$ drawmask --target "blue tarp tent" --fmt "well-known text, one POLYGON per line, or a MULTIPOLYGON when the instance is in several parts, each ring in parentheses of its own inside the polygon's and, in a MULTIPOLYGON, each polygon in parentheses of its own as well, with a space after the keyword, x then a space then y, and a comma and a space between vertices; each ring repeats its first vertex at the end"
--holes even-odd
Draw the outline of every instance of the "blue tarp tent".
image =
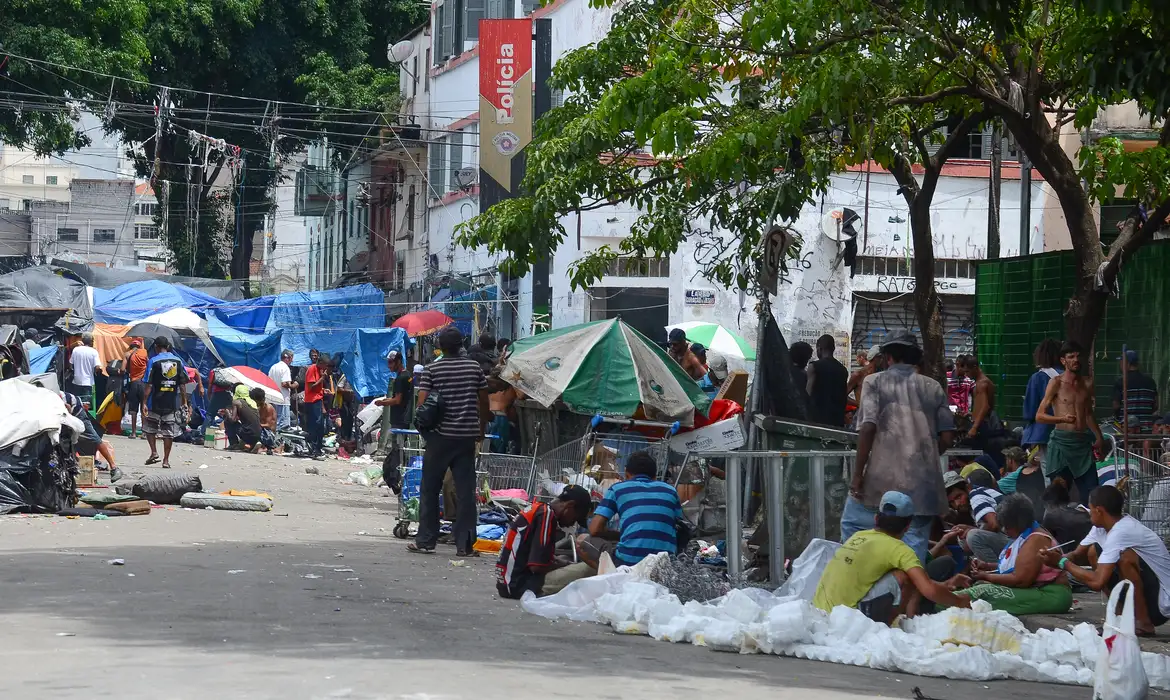
POLYGON ((370 283, 338 289, 280 294, 276 297, 266 328, 268 332, 284 329, 283 346, 294 351, 294 365, 302 366, 307 364, 309 350, 315 348, 328 355, 350 352, 354 343, 354 333, 359 329, 382 329, 385 325, 385 294, 370 283))
POLYGON ((39 347, 29 353, 28 360, 30 374, 36 375, 48 372, 57 353, 57 346, 52 345, 47 347, 39 347))
POLYGON ((215 315, 208 313, 207 318, 209 335, 216 350, 223 360, 225 366, 247 366, 266 372, 279 360, 283 331, 277 330, 270 333, 247 333, 231 328, 215 315))
POLYGON ((408 335, 400 328, 379 328, 377 329, 359 329, 353 335, 352 350, 344 354, 341 369, 359 395, 363 397, 381 396, 385 394, 390 378, 390 374, 386 361, 389 351, 395 349, 404 354, 408 335))
POLYGON ((218 318, 224 326, 249 334, 264 334, 269 322, 277 296, 264 296, 255 298, 224 303, 205 313, 209 321, 213 315, 218 318))
POLYGON ((198 309, 223 304, 224 302, 212 296, 180 284, 170 284, 155 280, 127 283, 110 290, 93 289, 94 320, 101 323, 124 324, 177 308, 198 309))

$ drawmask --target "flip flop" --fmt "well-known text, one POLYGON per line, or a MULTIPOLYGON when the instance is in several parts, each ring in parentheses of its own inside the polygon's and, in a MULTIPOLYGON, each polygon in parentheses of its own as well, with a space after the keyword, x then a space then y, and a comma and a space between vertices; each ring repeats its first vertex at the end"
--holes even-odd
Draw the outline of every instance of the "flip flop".
POLYGON ((480 552, 473 550, 467 551, 457 551, 456 557, 461 558, 476 558, 481 556, 480 552))
POLYGON ((405 546, 408 552, 419 554, 435 554, 435 547, 421 547, 414 543, 410 543, 405 546))
POLYGON ((145 462, 145 465, 152 465, 158 463, 162 461, 161 457, 157 455, 149 456, 145 462))

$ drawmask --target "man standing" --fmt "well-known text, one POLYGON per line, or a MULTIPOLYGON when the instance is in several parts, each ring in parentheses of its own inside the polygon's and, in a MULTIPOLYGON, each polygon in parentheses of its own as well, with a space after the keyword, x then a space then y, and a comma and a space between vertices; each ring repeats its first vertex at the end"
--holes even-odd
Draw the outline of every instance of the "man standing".
POLYGON ((181 436, 185 430, 180 409, 187 407, 187 393, 183 390, 188 378, 183 362, 170 352, 170 341, 161 335, 155 341, 156 355, 152 358, 150 372, 145 389, 145 400, 148 408, 143 423, 143 430, 147 437, 151 452, 145 464, 150 465, 160 461, 156 440, 161 437, 164 443, 163 468, 170 468, 169 459, 174 438, 181 436))
POLYGON ((137 432, 139 413, 145 414, 145 382, 148 357, 146 350, 142 346, 142 340, 134 337, 130 342, 130 350, 126 356, 125 361, 128 383, 126 388, 125 411, 130 414, 131 426, 130 438, 135 439, 137 432))
POLYGON ((798 400, 807 412, 809 402, 808 391, 808 378, 807 365, 813 354, 812 346, 802 340, 792 344, 789 349, 789 355, 792 362, 790 370, 794 391, 798 400))
POLYGON ((75 347, 72 352, 70 362, 73 372, 71 393, 81 398, 87 409, 93 408, 94 398, 94 378, 100 361, 98 352, 93 348, 94 340, 92 333, 84 333, 82 337, 82 344, 75 347))
POLYGON ((307 435, 311 457, 319 460, 324 459, 322 451, 325 428, 325 410, 324 406, 325 388, 329 378, 329 359, 323 354, 318 353, 314 364, 307 368, 305 375, 304 408, 306 424, 305 429, 307 435))
POLYGON ((1127 433, 1150 433, 1158 406, 1157 384, 1153 379, 1140 371, 1138 353, 1133 350, 1127 350, 1122 365, 1123 377, 1119 376, 1113 387, 1113 406, 1114 414, 1119 420, 1123 418, 1123 392, 1124 394, 1124 413, 1128 414, 1129 425, 1125 427, 1127 433))
POLYGON ((393 430, 405 430, 409 428, 413 390, 413 375, 404 367, 400 352, 392 349, 387 358, 388 367, 392 375, 386 396, 375 401, 376 405, 384 407, 379 438, 379 449, 384 450, 389 446, 383 465, 383 473, 386 484, 397 493, 401 490, 401 466, 403 462, 399 436, 393 430))
POLYGON ((286 349, 281 352, 280 360, 269 369, 268 375, 280 388, 281 393, 286 405, 280 406, 274 406, 276 413, 276 427, 278 431, 287 429, 291 423, 290 410, 292 393, 297 390, 298 383, 292 380, 291 367, 294 355, 292 350, 286 349))
POLYGON ((468 354, 470 358, 476 361, 480 366, 485 375, 489 374, 498 361, 499 354, 495 337, 489 333, 483 333, 480 337, 477 345, 471 348, 468 354))
POLYGON ((858 532, 872 528, 883 493, 897 491, 908 495, 914 505, 913 520, 903 539, 925 563, 932 520, 948 508, 938 456, 952 445, 954 438, 954 424, 947 397, 939 383, 916 372, 915 367, 922 357, 914 334, 905 332, 891 336, 880 348, 888 363, 886 370, 865 378, 858 418, 860 429, 857 460, 841 521, 841 537, 844 542, 858 532))
POLYGON ((1087 505, 1090 492, 1098 486, 1093 449, 1104 450, 1104 439, 1092 411, 1093 378, 1080 376, 1081 348, 1075 341, 1065 341, 1060 352, 1064 372, 1049 382, 1035 417, 1036 422, 1057 426, 1049 438, 1047 460, 1044 466, 1044 475, 1050 479, 1063 475, 1068 483, 1075 483, 1078 491, 1078 499, 1082 505, 1087 505))
POLYGON ((438 343, 443 357, 431 363, 417 380, 419 407, 425 403, 429 394, 436 393, 441 402, 439 422, 434 431, 427 434, 420 495, 420 521, 416 541, 408 545, 407 550, 418 553, 434 553, 439 534, 438 500, 446 472, 450 469, 456 490, 456 515, 452 533, 459 557, 478 556, 473 547, 476 537, 477 512, 475 490, 476 447, 484 434, 484 428, 490 417, 486 378, 479 364, 469 357, 462 356, 463 336, 453 325, 440 332, 438 343))
POLYGON ((953 369, 948 373, 947 384, 947 390, 950 404, 955 406, 958 413, 963 414, 969 413, 971 396, 975 388, 975 381, 967 376, 965 370, 968 360, 968 356, 964 354, 957 357, 953 369))
POLYGON ((972 424, 966 435, 967 443, 991 457, 996 466, 995 473, 999 472, 1003 465, 1002 447, 1000 439, 1004 434, 1003 425, 995 411, 996 387, 989 377, 983 372, 975 355, 965 355, 965 364, 956 368, 975 384, 972 396, 972 424))
POLYGON ((810 401, 810 420, 814 422, 837 427, 844 427, 845 423, 847 388, 849 373, 845 366, 834 358, 835 340, 831 335, 823 334, 816 342, 816 352, 818 359, 809 366, 807 372, 807 390, 810 401))
POLYGON ((676 327, 669 332, 669 346, 668 355, 681 366, 686 374, 697 382, 708 372, 691 350, 685 331, 676 327))
POLYGON ((863 354, 859 353, 857 357, 857 363, 859 368, 851 375, 846 388, 847 395, 852 392, 860 405, 862 386, 864 379, 878 370, 878 358, 880 354, 880 348, 876 345, 870 347, 868 351, 863 354))

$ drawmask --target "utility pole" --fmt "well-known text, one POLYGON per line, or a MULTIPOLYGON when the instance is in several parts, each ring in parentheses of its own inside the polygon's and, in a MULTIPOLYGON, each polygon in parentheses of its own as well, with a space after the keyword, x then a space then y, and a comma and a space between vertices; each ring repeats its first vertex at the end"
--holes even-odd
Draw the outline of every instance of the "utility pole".
POLYGON ((987 251, 987 259, 991 260, 1000 258, 1000 225, 1001 191, 1002 147, 1002 136, 998 120, 994 120, 991 135, 990 166, 988 208, 987 251))
POLYGON ((1031 175, 1032 166, 1026 154, 1021 151, 1020 158, 1020 179, 1021 183, 1020 204, 1020 255, 1026 255, 1030 253, 1030 237, 1031 175))

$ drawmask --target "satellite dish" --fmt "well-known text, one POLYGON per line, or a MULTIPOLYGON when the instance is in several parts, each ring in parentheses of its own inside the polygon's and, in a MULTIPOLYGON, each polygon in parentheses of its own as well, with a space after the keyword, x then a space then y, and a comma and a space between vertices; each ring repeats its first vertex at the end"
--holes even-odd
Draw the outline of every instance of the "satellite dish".
POLYGON ((821 232, 829 239, 835 242, 839 240, 843 242, 851 238, 855 238, 859 232, 861 225, 860 217, 854 210, 847 208, 837 208, 824 213, 821 222, 821 232))
POLYGON ((408 40, 404 40, 388 47, 387 54, 388 60, 396 64, 402 64, 413 55, 415 47, 413 43, 408 40))

